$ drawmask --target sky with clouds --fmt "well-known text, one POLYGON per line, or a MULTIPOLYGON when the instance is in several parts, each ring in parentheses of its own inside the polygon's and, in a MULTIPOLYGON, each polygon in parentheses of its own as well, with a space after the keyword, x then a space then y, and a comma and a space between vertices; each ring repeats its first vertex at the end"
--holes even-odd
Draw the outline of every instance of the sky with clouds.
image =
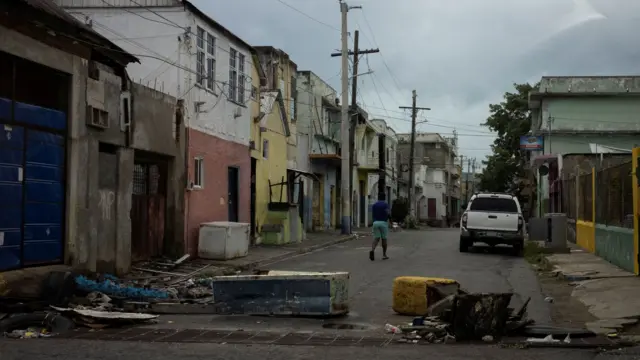
MULTIPOLYGON (((418 96, 418 106, 433 108, 428 113, 420 112, 419 119, 429 121, 418 125, 418 131, 440 133, 448 137, 456 130, 459 135, 460 152, 465 156, 481 159, 489 153, 493 135, 480 124, 488 117, 488 104, 499 102, 504 92, 512 89, 512 83, 536 82, 544 75, 640 75, 640 47, 636 38, 640 27, 640 1, 630 0, 351 0, 347 4, 363 8, 350 10, 348 18, 349 31, 360 30, 360 48, 379 48, 381 53, 368 55, 360 62, 361 73, 371 69, 373 74, 360 77, 358 101, 374 118, 383 118, 398 132, 410 132, 409 112, 397 107, 411 105, 411 90, 416 89, 418 96)), ((270 45, 286 51, 301 70, 311 70, 327 81, 336 89, 340 89, 340 60, 329 55, 340 48, 340 12, 338 0, 192 0, 200 9, 253 45, 270 45)))

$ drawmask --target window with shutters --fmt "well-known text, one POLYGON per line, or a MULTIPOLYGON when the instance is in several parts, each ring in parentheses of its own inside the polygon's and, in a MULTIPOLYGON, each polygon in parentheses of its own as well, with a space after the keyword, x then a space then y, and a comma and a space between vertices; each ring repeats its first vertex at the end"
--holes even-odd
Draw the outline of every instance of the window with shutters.
POLYGON ((228 95, 229 99, 233 101, 238 101, 236 100, 237 80, 237 52, 234 48, 230 48, 229 57, 229 78, 228 95))
POLYGON ((230 48, 229 55, 230 56, 229 63, 229 80, 228 99, 241 105, 246 105, 248 92, 252 91, 251 86, 247 87, 247 83, 251 81, 249 76, 245 73, 247 63, 246 56, 234 48, 230 48))
POLYGON ((214 36, 206 31, 202 27, 197 27, 196 52, 196 84, 201 87, 208 89, 206 90, 214 91, 215 87, 216 67, 216 60, 215 56, 216 40, 214 36))

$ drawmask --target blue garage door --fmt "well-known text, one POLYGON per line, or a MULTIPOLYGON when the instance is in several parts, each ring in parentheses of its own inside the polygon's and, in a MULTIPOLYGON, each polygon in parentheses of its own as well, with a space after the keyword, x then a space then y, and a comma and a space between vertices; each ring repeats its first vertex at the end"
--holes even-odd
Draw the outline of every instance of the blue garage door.
POLYGON ((65 195, 64 175, 65 171, 65 148, 66 114, 59 111, 21 103, 14 103, 13 119, 9 120, 11 116, 11 104, 9 100, 0 98, 0 200, 0 267, 0 271, 27 266, 61 262, 63 258, 64 240, 63 226, 65 217, 64 201, 65 195))

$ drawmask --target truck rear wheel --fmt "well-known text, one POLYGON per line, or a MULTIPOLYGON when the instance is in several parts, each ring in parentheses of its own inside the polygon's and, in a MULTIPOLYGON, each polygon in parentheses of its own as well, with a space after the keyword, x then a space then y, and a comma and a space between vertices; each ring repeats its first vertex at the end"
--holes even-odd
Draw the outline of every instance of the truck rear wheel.
POLYGON ((460 237, 459 244, 459 252, 464 253, 464 252, 468 252, 472 242, 468 239, 463 237, 460 237))
POLYGON ((523 256, 524 248, 522 240, 521 242, 517 242, 513 244, 513 250, 512 248, 513 254, 514 256, 521 257, 523 256))

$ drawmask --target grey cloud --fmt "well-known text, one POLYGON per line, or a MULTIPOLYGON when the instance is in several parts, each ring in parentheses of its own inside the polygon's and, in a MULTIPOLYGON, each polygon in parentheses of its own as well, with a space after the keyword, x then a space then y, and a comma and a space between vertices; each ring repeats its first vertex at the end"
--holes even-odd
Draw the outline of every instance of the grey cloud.
MULTIPOLYGON (((420 103, 434 108, 429 115, 442 120, 436 123, 458 126, 460 134, 487 130, 478 126, 488 116, 488 103, 499 102, 504 91, 510 90, 512 83, 538 79, 543 75, 626 74, 640 72, 639 50, 634 39, 639 30, 640 1, 624 0, 398 0, 392 3, 385 0, 351 0, 349 5, 363 5, 363 11, 355 10, 349 13, 350 30, 360 29, 362 47, 369 48, 379 46, 383 55, 369 55, 368 63, 375 72, 360 85, 365 104, 381 107, 373 84, 374 80, 391 117, 404 117, 396 107, 410 104, 411 89, 417 89, 420 103), (398 86, 384 66, 384 59, 397 79, 398 86), (373 30, 373 35, 366 24, 365 17, 373 30), (596 19, 581 23, 586 18, 596 19)), ((312 70, 329 81, 336 89, 340 88, 339 77, 335 77, 340 65, 339 59, 329 57, 340 45, 339 31, 315 22, 274 0, 245 0, 223 1, 196 0, 195 3, 214 18, 251 43, 258 45, 273 45, 287 51, 300 68, 312 70)), ((304 0, 282 0, 303 12, 337 29, 341 25, 338 1, 304 0)), ((461 150, 485 147, 486 151, 469 150, 468 156, 482 156, 489 152, 490 137, 470 137, 461 137, 461 150)), ((398 128, 400 132, 409 130, 407 121, 390 119, 389 123, 398 128)), ((424 125, 419 129, 451 133, 446 128, 424 125)), ((372 114, 386 114, 382 109, 371 109, 372 114)))

